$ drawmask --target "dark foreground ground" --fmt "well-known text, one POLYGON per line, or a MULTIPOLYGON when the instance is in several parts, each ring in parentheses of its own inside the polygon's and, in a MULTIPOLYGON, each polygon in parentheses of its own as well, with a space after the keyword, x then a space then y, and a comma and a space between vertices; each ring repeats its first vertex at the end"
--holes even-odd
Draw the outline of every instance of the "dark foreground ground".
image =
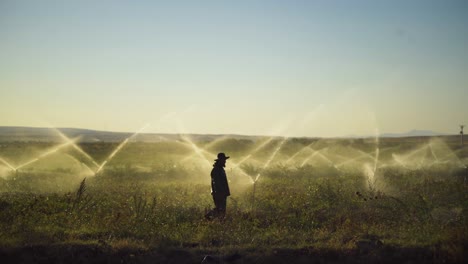
POLYGON ((358 249, 341 251, 309 248, 295 249, 251 249, 233 250, 229 252, 220 253, 216 251, 205 249, 150 249, 146 250, 136 249, 126 249, 114 250, 104 245, 81 245, 77 244, 61 245, 50 245, 44 246, 40 245, 15 248, 0 248, 0 263, 65 263, 69 264, 80 263, 466 263, 467 242, 463 247, 463 251, 456 254, 442 250, 439 245, 431 248, 397 248, 384 245, 376 245, 371 243, 361 245, 358 249))

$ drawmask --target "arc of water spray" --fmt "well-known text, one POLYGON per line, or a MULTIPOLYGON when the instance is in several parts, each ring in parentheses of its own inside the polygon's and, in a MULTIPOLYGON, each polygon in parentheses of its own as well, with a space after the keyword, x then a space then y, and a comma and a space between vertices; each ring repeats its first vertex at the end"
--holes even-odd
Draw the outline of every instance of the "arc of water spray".
MULTIPOLYGON (((250 176, 248 178, 252 180, 252 183, 256 184, 255 183, 251 176, 246 173, 241 169, 240 168, 240 165, 244 163, 246 161, 255 153, 264 147, 272 141, 275 137, 270 137, 270 138, 254 149, 251 153, 246 156, 239 162, 237 164, 231 161, 232 165, 234 166, 230 169, 234 169, 239 168, 241 172, 241 173, 246 176, 250 176)), ((182 140, 187 144, 191 146, 195 153, 196 154, 206 161, 207 163, 211 165, 211 162, 208 160, 206 158, 202 153, 203 152, 209 153, 211 156, 212 154, 207 151, 203 149, 198 147, 195 143, 185 136, 181 136, 182 140)), ((178 120, 178 124, 180 128, 184 128, 183 127, 181 120, 178 120)), ((279 150, 278 148, 274 153, 275 156, 279 150)), ((282 142, 280 147, 281 147, 284 142, 282 142)), ((274 158, 274 156, 272 157, 270 161, 274 158)), ((257 180, 259 176, 257 174, 257 180)), ((185 129, 181 129, 182 131, 185 129)))
MULTIPOLYGON (((202 154, 205 153, 211 156, 215 156, 215 154, 211 153, 208 151, 199 147, 192 141, 187 137, 184 137, 186 138, 182 140, 186 141, 184 143, 190 146, 198 156, 199 156, 205 161, 206 161, 209 166, 211 166, 211 162, 202 154)), ((236 163, 232 161, 229 162, 234 165, 232 167, 231 169, 235 169, 238 168, 242 175, 246 176, 253 181, 251 177, 251 176, 246 173, 240 168, 239 167, 239 163, 236 163)))
POLYGON ((45 152, 37 157, 27 162, 22 164, 15 168, 15 170, 17 170, 21 168, 29 165, 34 163, 47 156, 51 154, 55 153, 59 150, 77 141, 80 137, 77 137, 54 148, 50 150, 45 152))
POLYGON ((256 176, 254 183, 256 183, 261 176, 261 173, 262 172, 267 168, 280 150, 284 144, 287 140, 289 138, 284 138, 280 143, 278 146, 269 158, 265 163, 262 169, 260 173, 259 172, 256 176))
POLYGON ((439 159, 435 153, 432 146, 431 142, 428 143, 429 147, 430 150, 432 155, 436 161, 437 162, 439 162, 439 159))
MULTIPOLYGON (((205 161, 206 161, 209 166, 211 166, 211 161, 206 158, 203 154, 203 153, 207 153, 209 155, 213 156, 215 155, 206 150, 197 146, 190 138, 182 134, 181 133, 181 138, 183 141, 182 143, 187 145, 191 147, 196 155, 197 155, 205 161)), ((178 123, 180 130, 184 131, 182 122, 178 119, 178 123)), ((251 179, 251 176, 247 174, 241 169, 240 168, 241 173, 251 179)), ((233 169, 239 166, 239 164, 235 164, 235 163, 231 161, 233 165, 233 169)), ((193 155, 189 156, 192 157, 192 156, 193 155)))
MULTIPOLYGON (((206 157, 201 153, 205 153, 211 156, 215 156, 215 154, 211 153, 208 151, 197 146, 194 142, 187 138, 184 138, 189 141, 183 143, 188 144, 194 149, 194 152, 196 148, 196 153, 202 158, 211 166, 211 164, 210 160, 206 159, 206 157)), ((246 176, 250 179, 252 180, 250 175, 249 175, 239 168, 239 169, 242 174, 242 175, 246 176)), ((239 165, 232 161, 229 162, 234 165, 233 166, 231 169, 234 169, 238 167, 238 166, 239 165)))
POLYGON ((314 152, 302 162, 300 167, 304 167, 307 162, 311 159, 317 155, 337 169, 338 169, 337 167, 331 160, 321 153, 323 150, 327 150, 329 148, 327 147, 319 150, 315 150, 311 148, 314 152))
MULTIPOLYGON (((183 143, 188 145, 193 149, 195 154, 202 158, 209 166, 211 166, 211 162, 203 155, 203 152, 207 153, 207 154, 215 156, 213 154, 199 147, 188 137, 181 134, 181 138, 183 141, 183 143)), ((181 131, 185 130, 182 128, 184 127, 181 121, 179 120, 178 119, 178 124, 181 131)), ((249 176, 250 179, 251 177, 244 172, 245 171, 240 170, 243 175, 249 176)), ((236 167, 237 165, 238 164, 234 165, 236 167)), ((232 162, 231 162, 231 163, 235 164, 232 162)))
POLYGON ((335 166, 340 167, 344 166, 344 165, 357 160, 367 157, 375 161, 375 156, 373 156, 370 154, 360 150, 356 150, 361 154, 359 156, 349 159, 340 163, 335 166))
POLYGON ((316 153, 317 155, 320 150, 315 150, 311 148, 314 152, 305 159, 304 160, 301 164, 300 168, 301 167, 304 167, 307 162, 314 157, 315 157, 316 153))
MULTIPOLYGON (((199 147, 192 141, 189 138, 185 137, 184 143, 187 144, 193 148, 197 155, 198 155, 204 160, 211 166, 211 164, 210 160, 206 159, 206 157, 201 153, 205 153, 211 156, 215 156, 215 154, 211 153, 208 151, 199 147)), ((250 175, 249 175, 239 168, 239 172, 240 171, 242 175, 246 176, 253 181, 250 175)), ((238 167, 238 166, 239 165, 232 161, 229 162, 234 165, 233 166, 231 169, 238 167)))
POLYGON ((376 151, 374 162, 374 175, 377 169, 378 161, 380 153, 380 150, 377 146, 375 153, 376 151))
POLYGON ((398 155, 394 153, 392 153, 393 160, 401 166, 407 169, 409 169, 409 167, 403 162, 399 156, 400 155, 398 155))
POLYGON ((246 161, 251 158, 253 154, 254 154, 267 145, 276 137, 271 137, 257 147, 247 155, 240 161, 239 161, 235 167, 233 167, 234 169, 238 167, 246 161))
MULTIPOLYGON (((181 133, 181 138, 183 141, 183 143, 189 145, 194 151, 194 153, 204 160, 210 166, 212 165, 210 160, 209 160, 202 154, 206 153, 211 156, 215 156, 215 155, 204 149, 199 147, 188 137, 182 134, 181 133)), ((251 176, 246 173, 241 169, 239 168, 242 174, 246 176, 251 180, 251 176)), ((231 161, 230 163, 234 164, 232 169, 238 168, 239 164, 240 163, 235 163, 231 161)), ((179 120, 178 124, 181 130, 184 131, 182 122, 179 120)))
MULTIPOLYGON (((455 153, 449 149, 447 149, 451 152, 444 154, 446 155, 440 155, 440 156, 436 154, 433 148, 433 145, 434 139, 431 139, 427 144, 430 150, 431 154, 435 160, 431 165, 436 164, 434 163, 444 162, 451 158, 455 158, 455 161, 462 167, 464 167, 464 164, 463 164, 455 153)), ((440 141, 439 144, 441 143, 440 141)))
MULTIPOLYGON (((203 150, 208 148, 221 141, 229 137, 228 135, 224 135, 212 141, 205 145, 203 150)), ((184 162, 192 158, 193 158, 193 156, 197 155, 196 151, 195 153, 182 159, 182 162, 184 162)), ((197 146, 195 146, 199 149, 202 149, 197 146)), ((189 145, 192 145, 193 141, 192 143, 189 143, 189 145)))
POLYGON ((73 156, 68 154, 64 154, 74 160, 75 162, 83 166, 90 172, 92 173, 90 174, 94 174, 94 171, 86 164, 82 162, 81 162, 73 156))
MULTIPOLYGON (((375 180, 375 176, 377 168, 379 157, 380 152, 379 143, 380 143, 379 136, 379 131, 380 130, 376 129, 375 134, 375 143, 376 145, 374 163, 373 170, 371 170, 371 174, 368 173, 369 183, 369 184, 373 185, 368 187, 374 187, 375 180)), ((367 170, 369 170, 369 168, 366 168, 366 165, 364 165, 364 169, 367 170)))
POLYGON ((364 156, 366 156, 374 160, 375 160, 375 154, 373 157, 371 154, 358 149, 357 150, 361 155, 362 153, 361 157, 364 156))
POLYGON ((375 133, 375 140, 376 146, 374 162, 374 176, 376 171, 379 159, 380 152, 380 148, 379 144, 380 144, 379 132, 378 128, 376 128, 375 133))
MULTIPOLYGON (((252 181, 252 183, 255 183, 259 176, 260 175, 257 175, 257 179, 253 181, 252 176, 251 176, 244 172, 239 166, 248 159, 255 153, 273 140, 273 136, 266 141, 264 142, 248 155, 241 160, 241 161, 237 163, 231 162, 233 165, 232 169, 234 169, 239 168, 242 174, 249 177, 252 181)), ((214 155, 209 152, 205 150, 200 148, 192 141, 187 137, 185 136, 181 136, 182 139, 193 148, 194 152, 203 159, 210 165, 212 163, 208 160, 206 158, 201 152, 205 152, 211 155, 214 155)), ((281 148, 277 148, 279 149, 275 150, 274 155, 267 161, 268 165, 274 157, 279 150, 281 148)), ((284 142, 285 141, 281 142, 281 147, 284 142)))
MULTIPOLYGON (((90 161, 93 162, 91 163, 97 167, 95 168, 99 168, 100 166, 92 157, 81 148, 75 143, 73 141, 72 146, 72 147, 84 156, 90 161)), ((59 130, 58 129, 54 129, 59 135, 60 137, 66 141, 70 141, 70 139, 64 134, 59 130)))
MULTIPOLYGON (((208 166, 211 166, 211 162, 204 156, 202 152, 204 151, 203 149, 198 147, 186 134, 184 131, 186 131, 186 130, 181 120, 177 118, 176 121, 176 123, 180 132, 180 137, 184 143, 191 147, 196 155, 198 156, 208 164, 208 166)), ((189 111, 189 108, 188 110, 185 111, 189 111)))
POLYGON ((6 165, 12 170, 14 170, 12 171, 16 170, 14 166, 13 166, 5 160, 2 158, 0 158, 0 161, 6 165))
POLYGON ((254 180, 252 177, 250 178, 252 181, 253 186, 252 195, 252 208, 254 211, 255 207, 255 200, 256 186, 257 182, 261 176, 261 174, 269 165, 279 151, 282 147, 285 142, 286 142, 287 138, 284 138, 269 158, 262 168, 261 172, 257 174, 257 175, 254 180))
POLYGON ((96 174, 98 174, 113 157, 128 143, 130 139, 131 139, 140 133, 150 125, 148 124, 147 124, 144 126, 136 132, 128 137, 115 148, 115 149, 98 168, 95 173, 96 174))
POLYGON ((301 153, 307 149, 312 149, 312 146, 317 143, 317 141, 313 141, 313 142, 309 144, 306 146, 305 146, 298 151, 289 158, 288 159, 287 161, 286 159, 286 164, 287 164, 293 160, 297 156, 301 153))
MULTIPOLYGON (((402 158, 406 159, 411 158, 419 153, 423 152, 427 153, 429 146, 427 145, 423 145, 423 146, 415 150, 414 150, 407 154, 403 155, 404 157, 402 158)), ((392 155, 395 161, 401 165, 406 168, 410 168, 404 164, 408 163, 407 162, 403 162, 399 156, 399 155, 394 154, 392 155)), ((424 163, 423 160, 420 160, 417 165, 418 165, 417 168, 420 168, 423 164, 424 163)), ((424 157, 423 158, 424 160, 424 157)))
POLYGON ((193 149, 194 153, 203 159, 208 165, 209 166, 211 166, 211 162, 204 156, 202 152, 205 151, 197 146, 191 139, 184 135, 181 135, 181 139, 185 142, 193 149))

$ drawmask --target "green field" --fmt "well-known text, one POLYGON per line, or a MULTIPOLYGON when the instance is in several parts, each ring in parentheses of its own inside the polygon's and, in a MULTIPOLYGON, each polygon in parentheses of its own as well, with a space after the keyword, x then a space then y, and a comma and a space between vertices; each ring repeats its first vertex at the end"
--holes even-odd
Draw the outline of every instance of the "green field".
POLYGON ((461 147, 457 138, 441 137, 342 139, 259 138, 245 139, 222 137, 212 140, 191 140, 189 136, 178 139, 156 142, 130 141, 109 159, 112 152, 119 146, 118 142, 86 142, 65 144, 55 152, 51 151, 64 142, 0 142, 0 235, 1 257, 16 262, 26 256, 24 263, 47 261, 64 262, 69 254, 84 255, 83 259, 73 259, 77 263, 104 260, 137 263, 155 262, 200 263, 206 254, 225 263, 252 263, 330 261, 355 263, 360 261, 381 262, 464 262, 467 247, 468 171, 468 147, 461 147), (204 220, 204 214, 213 206, 210 193, 210 170, 217 153, 222 151, 230 155, 226 168, 231 189, 226 220, 204 220), (90 251, 97 256, 85 259, 90 251), (108 163, 95 173, 108 158, 108 163))

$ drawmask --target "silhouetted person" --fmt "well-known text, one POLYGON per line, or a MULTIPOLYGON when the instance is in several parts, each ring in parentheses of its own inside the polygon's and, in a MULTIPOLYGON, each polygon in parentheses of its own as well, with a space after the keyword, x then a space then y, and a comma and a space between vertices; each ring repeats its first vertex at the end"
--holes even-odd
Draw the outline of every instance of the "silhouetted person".
POLYGON ((206 218, 211 219, 215 217, 224 218, 226 211, 226 201, 228 196, 230 196, 230 192, 227 179, 225 170, 224 169, 227 159, 230 159, 223 153, 219 153, 216 159, 211 172, 211 193, 213 197, 215 208, 206 215, 206 218))

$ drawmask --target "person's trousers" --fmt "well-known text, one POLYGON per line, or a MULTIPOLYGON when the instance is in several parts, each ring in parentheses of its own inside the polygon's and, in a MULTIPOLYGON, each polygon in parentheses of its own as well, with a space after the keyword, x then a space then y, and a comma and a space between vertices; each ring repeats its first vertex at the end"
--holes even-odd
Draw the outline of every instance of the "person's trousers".
POLYGON ((219 194, 213 193, 215 194, 212 194, 215 206, 215 209, 219 212, 223 214, 226 212, 226 204, 227 196, 223 194, 219 194))

